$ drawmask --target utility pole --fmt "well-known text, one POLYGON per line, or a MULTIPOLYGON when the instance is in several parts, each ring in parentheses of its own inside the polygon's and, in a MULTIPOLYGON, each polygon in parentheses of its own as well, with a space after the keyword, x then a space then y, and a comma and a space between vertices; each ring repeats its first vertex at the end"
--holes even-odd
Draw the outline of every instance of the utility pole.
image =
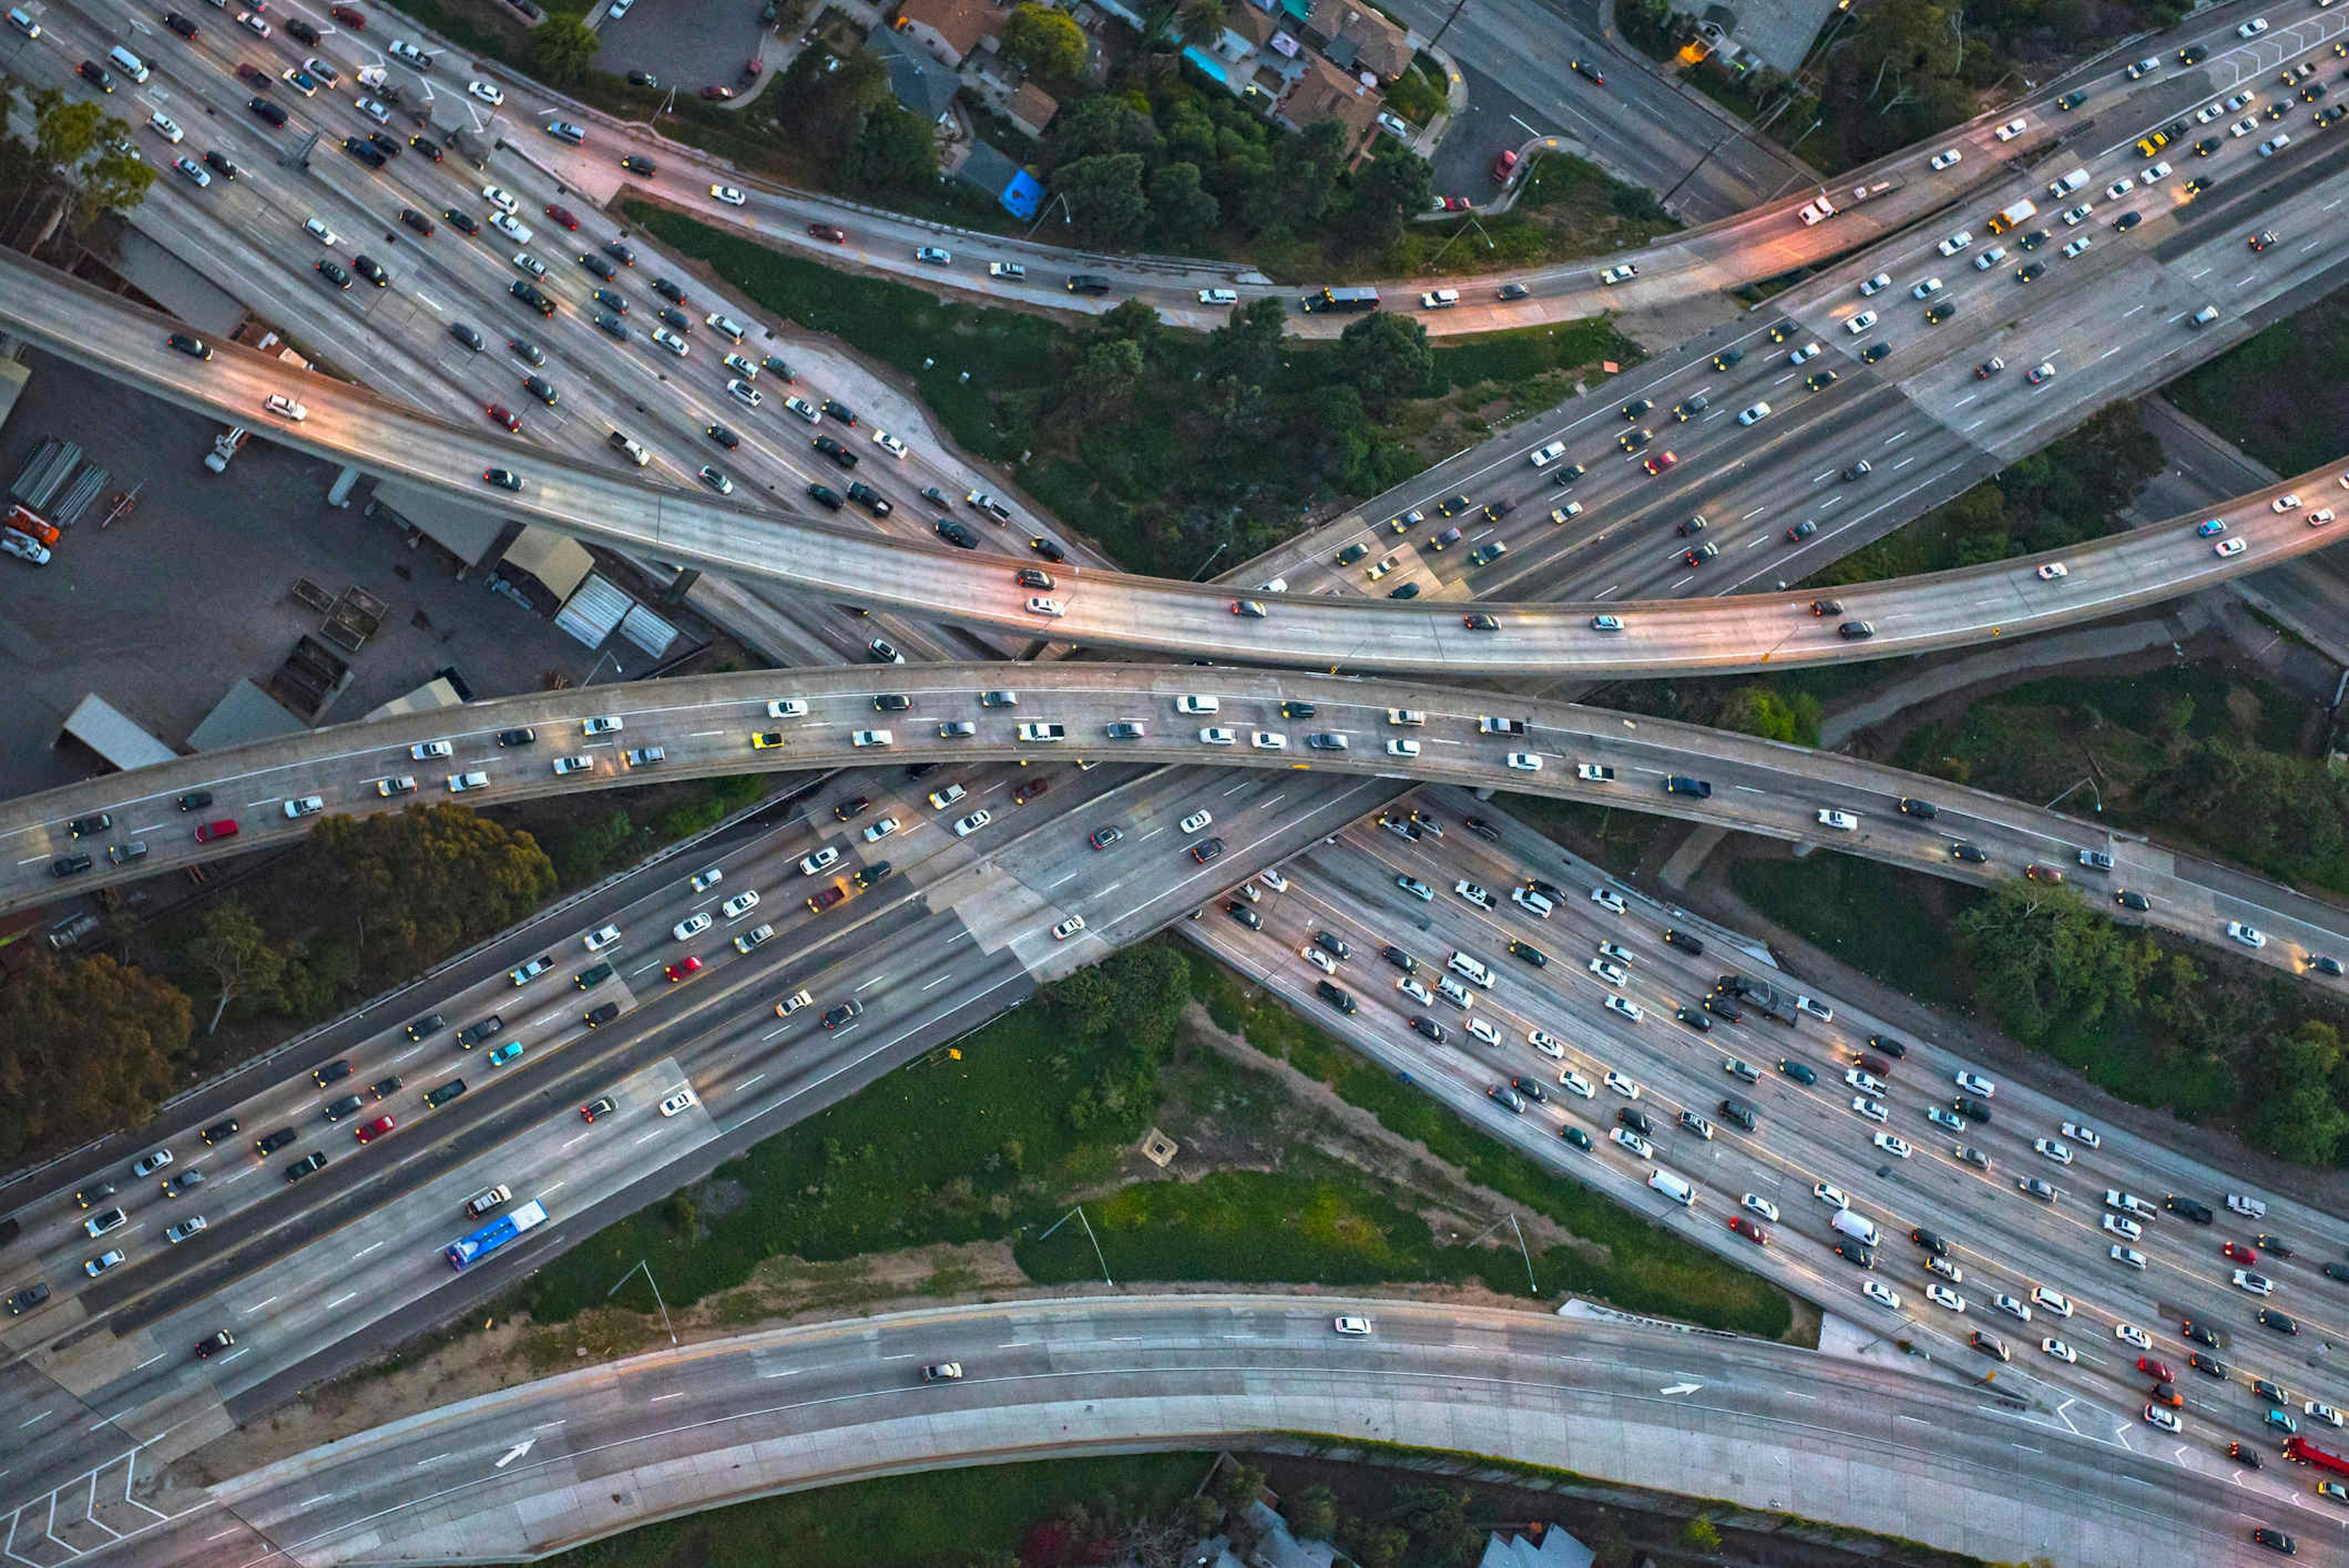
POLYGON ((1433 36, 1429 40, 1427 47, 1432 51, 1459 15, 1466 4, 1466 0, 1456 0, 1451 11, 1433 36))

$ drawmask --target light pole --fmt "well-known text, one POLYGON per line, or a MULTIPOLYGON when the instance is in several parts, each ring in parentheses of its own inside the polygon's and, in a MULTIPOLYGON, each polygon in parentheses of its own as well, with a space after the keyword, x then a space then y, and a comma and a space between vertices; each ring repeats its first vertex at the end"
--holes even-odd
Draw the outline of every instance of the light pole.
POLYGON ((2095 797, 2095 810, 2101 815, 2102 808, 2100 789, 2092 777, 2085 777, 2050 801, 2044 809, 2051 810, 2082 787, 2089 788, 2095 797))
POLYGON ((611 660, 616 676, 625 676, 625 668, 617 664, 616 655, 607 648, 598 658, 583 682, 583 686, 591 685, 606 659, 611 660))
POLYGON ((647 1260, 640 1259, 637 1264, 623 1274, 606 1293, 607 1300, 638 1271, 643 1271, 652 1290, 673 1347, 678 1343, 669 1318, 647 1260))

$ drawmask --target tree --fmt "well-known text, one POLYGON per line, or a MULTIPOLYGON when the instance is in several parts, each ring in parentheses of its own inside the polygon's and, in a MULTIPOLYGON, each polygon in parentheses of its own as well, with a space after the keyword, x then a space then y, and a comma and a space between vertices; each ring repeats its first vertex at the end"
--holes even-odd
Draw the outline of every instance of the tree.
POLYGON ((1400 237, 1404 218, 1429 210, 1433 193, 1433 171, 1426 160, 1413 153, 1398 150, 1384 153, 1354 176, 1352 204, 1344 220, 1343 232, 1350 249, 1359 253, 1378 254, 1390 250, 1400 237))
POLYGON ((1379 312, 1361 316, 1348 325, 1340 335, 1338 356, 1340 373, 1358 390, 1366 407, 1375 414, 1383 414, 1395 400, 1420 396, 1425 389, 1435 361, 1424 329, 1418 321, 1399 313, 1379 312))
POLYGON ((1131 339, 1114 338, 1094 343, 1084 352, 1072 379, 1071 388, 1082 407, 1096 411, 1108 405, 1121 403, 1139 387, 1144 363, 1140 346, 1131 339))
POLYGON ((2251 1139, 2258 1146, 2279 1158, 2313 1165, 2331 1165, 2349 1131, 2349 1118, 2336 1098, 2335 1086, 2344 1067, 2343 1042, 2336 1029, 2323 1023, 2307 1019, 2288 1034, 2271 1039, 2265 1091, 2253 1097, 2251 1139))
POLYGON ((574 16, 548 16, 532 32, 529 52, 534 71, 544 81, 561 87, 583 82, 601 43, 597 34, 574 16))
POLYGON ((1089 40, 1075 20, 1064 11, 1031 1, 1017 5, 999 31, 1000 51, 1038 77, 1062 81, 1076 78, 1083 73, 1089 58, 1089 40))
POLYGON ((1185 0, 1177 14, 1176 30, 1180 40, 1186 45, 1204 46, 1215 41, 1224 29, 1223 6, 1218 0, 1185 0))
POLYGON ((1692 1517, 1686 1522, 1682 1532, 1683 1542, 1692 1550, 1709 1553, 1718 1552, 1723 1542, 1718 1528, 1708 1516, 1701 1513, 1692 1517))
POLYGON ((266 933, 241 903, 232 900, 216 904, 205 913, 198 935, 186 944, 188 960, 212 975, 219 995, 206 1036, 214 1034, 231 1001, 243 997, 259 1005, 277 998, 286 956, 270 942, 266 933))
POLYGON ((1233 378, 1257 389, 1269 383, 1277 370, 1288 307, 1278 298, 1264 296, 1235 307, 1228 323, 1211 333, 1205 359, 1209 375, 1217 378, 1233 378))
POLYGON ((1138 103, 1124 94, 1102 94, 1081 98, 1062 109, 1050 125, 1046 140, 1045 163, 1048 170, 1097 155, 1128 152, 1154 155, 1161 140, 1145 98, 1138 103))
POLYGON ((1346 132, 1336 121, 1323 120, 1309 125, 1301 133, 1283 139, 1274 146, 1271 181, 1276 190, 1276 200, 1282 202, 1295 223, 1317 222, 1326 211, 1338 178, 1346 163, 1346 132))
POLYGON ((71 98, 56 88, 39 90, 35 96, 35 150, 42 164, 57 172, 70 171, 96 150, 107 118, 102 105, 95 100, 71 98))
POLYGON ((1958 919, 1957 930, 1983 994, 2009 1030, 2028 1043, 2042 1043, 2060 1027, 2075 1032, 2137 1007, 2143 986, 2160 966, 2160 952, 2148 937, 2122 929, 2070 889, 2030 882, 2005 882, 1958 919))
POLYGON ((77 222, 86 222, 103 211, 127 212, 140 204, 157 177, 155 169, 128 148, 129 127, 111 118, 103 123, 109 134, 97 154, 79 166, 77 222))
POLYGON ((1171 243, 1202 245, 1219 221, 1221 209, 1217 200, 1205 190, 1199 167, 1186 160, 1164 164, 1152 174, 1149 183, 1149 200, 1157 231, 1171 243))
POLYGON ((171 985, 104 954, 64 963, 40 961, 13 976, 0 994, 0 1159, 146 1122, 173 1087, 177 1067, 189 1054, 192 1008, 188 997, 171 985))
POLYGON ((1334 1495, 1327 1486, 1313 1485, 1303 1488, 1289 1500, 1284 1515, 1293 1535, 1299 1540, 1309 1542, 1331 1540, 1337 1530, 1337 1511, 1334 1495))
POLYGON ((1077 235, 1084 244, 1103 248, 1125 247, 1138 240, 1147 224, 1150 210, 1141 184, 1145 160, 1137 153, 1091 155, 1061 167, 1052 177, 1053 191, 1065 200, 1077 235))
POLYGON ((844 183, 858 189, 913 190, 934 184, 939 172, 936 126, 922 117, 891 101, 867 109, 861 131, 841 153, 836 166, 844 183))

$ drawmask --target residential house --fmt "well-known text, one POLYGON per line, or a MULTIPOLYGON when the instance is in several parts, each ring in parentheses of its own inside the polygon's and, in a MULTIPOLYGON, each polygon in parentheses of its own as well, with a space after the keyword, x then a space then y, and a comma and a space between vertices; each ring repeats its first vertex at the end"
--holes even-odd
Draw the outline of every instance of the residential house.
POLYGON ((1371 130, 1384 98, 1319 54, 1304 56, 1305 69, 1276 108, 1278 119, 1297 130, 1323 120, 1335 120, 1346 129, 1343 150, 1350 158, 1359 151, 1371 130))
POLYGON ((1059 100, 1031 82, 1022 84, 1003 98, 1001 111, 1009 121, 1030 137, 1040 139, 1059 109, 1059 100))
POLYGON ((1304 26, 1307 34, 1336 65, 1346 69, 1371 74, 1382 83, 1397 80, 1411 65, 1414 54, 1406 31, 1360 0, 1315 0, 1304 26))
POLYGON ((916 115, 944 127, 952 124, 951 105, 960 86, 957 73, 910 43, 900 32, 883 30, 873 34, 868 45, 886 67, 891 90, 901 105, 916 115))
POLYGON ((957 67, 997 34, 1007 15, 988 0, 900 0, 890 19, 895 32, 911 40, 946 67, 957 67))

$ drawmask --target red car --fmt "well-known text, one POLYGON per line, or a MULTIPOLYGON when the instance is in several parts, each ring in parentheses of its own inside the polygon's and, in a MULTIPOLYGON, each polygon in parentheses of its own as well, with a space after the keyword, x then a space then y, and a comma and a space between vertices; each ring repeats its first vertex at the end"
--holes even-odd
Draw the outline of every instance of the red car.
POLYGON ((549 203, 545 209, 546 216, 567 230, 575 231, 579 228, 579 221, 569 210, 558 204, 549 203))
POLYGON ((1643 467, 1651 476, 1659 475, 1675 465, 1678 459, 1673 452, 1666 451, 1646 459, 1643 467))
POLYGON ((1015 790, 1012 799, 1013 805, 1022 805, 1045 792, 1049 787, 1049 779, 1042 778, 1037 778, 1025 782, 1015 790))
POLYGON ((721 85, 712 84, 701 89, 702 99, 712 101, 721 101, 730 99, 736 96, 733 88, 721 85))
POLYGON ((583 1120, 591 1123, 602 1117, 613 1113, 616 1109, 616 1103, 610 1096, 604 1096, 582 1107, 580 1111, 583 1120))
POLYGON ((224 819, 200 825, 195 831, 195 840, 200 843, 207 843, 235 836, 239 831, 237 820, 231 819, 224 819))
POLYGON ((846 237, 844 231, 833 225, 820 223, 808 224, 807 232, 813 237, 832 243, 844 243, 846 237))
POLYGON ((1492 167, 1492 176, 1495 181, 1505 182, 1512 177, 1519 161, 1519 153, 1514 150, 1507 150, 1501 152, 1495 159, 1492 167))
POLYGON ((1459 196, 1440 198, 1440 210, 1447 211, 1470 211, 1471 203, 1467 198, 1459 196))
POLYGON ((2243 1244, 2229 1242, 2222 1246, 2222 1253, 2225 1257, 2240 1264, 2246 1266, 2255 1265, 2260 1260, 2255 1250, 2243 1244))
POLYGON ((368 24, 365 15, 350 5, 338 4, 331 6, 331 14, 336 21, 355 30, 364 31, 368 24))
POLYGON ((665 969, 667 980, 671 983, 682 981, 700 972, 703 967, 702 961, 697 956, 688 955, 680 961, 667 965, 665 969))
POLYGON ((2137 1370, 2155 1378, 2165 1384, 2174 1381, 2172 1372, 2161 1362, 2150 1357, 2139 1357, 2136 1363, 2137 1370))
POLYGON ((396 1123, 393 1117, 386 1115, 356 1129, 355 1136, 359 1143, 366 1144, 395 1129, 396 1123))
POLYGON ((486 407, 485 413, 492 422, 500 424, 512 433, 518 433, 520 428, 518 418, 505 407, 494 404, 486 407))
POLYGON ((847 897, 844 889, 835 883, 810 896, 806 901, 812 912, 821 914, 847 897))
POLYGON ((1766 1246, 1769 1241, 1768 1234, 1762 1225, 1749 1217, 1739 1215, 1729 1220, 1729 1226, 1734 1233, 1745 1237, 1758 1244, 1766 1246))
POLYGON ((2182 1408, 2182 1398, 2172 1386, 2167 1383, 2157 1383, 2149 1391, 2148 1397, 2151 1403, 2173 1408, 2182 1408))

